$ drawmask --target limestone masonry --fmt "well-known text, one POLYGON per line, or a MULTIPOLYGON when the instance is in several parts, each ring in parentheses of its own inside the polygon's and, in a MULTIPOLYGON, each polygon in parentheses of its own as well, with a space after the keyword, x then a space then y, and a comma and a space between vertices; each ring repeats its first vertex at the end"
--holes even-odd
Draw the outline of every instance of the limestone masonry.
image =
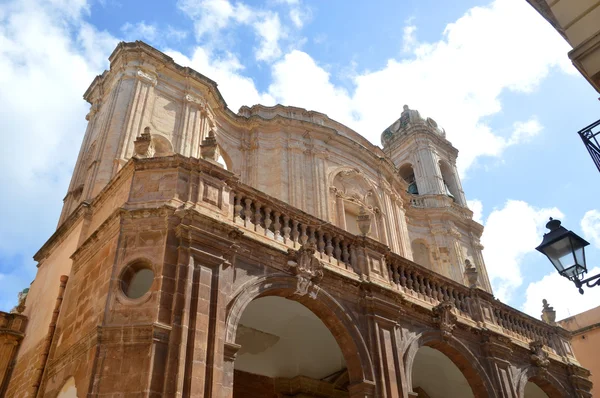
POLYGON ((0 396, 21 397, 591 397, 589 373, 575 360, 566 330, 532 318, 494 299, 481 252, 482 226, 472 219, 456 168, 457 152, 436 122, 405 105, 398 118, 381 134, 382 150, 352 130, 321 113, 288 106, 243 106, 236 114, 228 109, 214 82, 142 42, 120 43, 110 57, 110 69, 95 79, 83 97, 91 104, 87 128, 56 231, 34 257, 38 264, 37 276, 12 313, 0 313, 0 396))

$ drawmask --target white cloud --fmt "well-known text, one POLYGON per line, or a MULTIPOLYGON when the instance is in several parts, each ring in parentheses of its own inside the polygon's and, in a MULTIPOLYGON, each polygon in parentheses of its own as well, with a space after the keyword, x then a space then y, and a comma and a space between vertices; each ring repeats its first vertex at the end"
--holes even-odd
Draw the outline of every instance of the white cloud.
POLYGON ((143 21, 133 24, 128 22, 121 27, 121 30, 127 39, 128 40, 144 40, 150 42, 155 42, 158 37, 158 29, 156 25, 152 24, 146 24, 145 21, 143 21))
POLYGON ((600 211, 594 209, 587 211, 581 221, 581 227, 585 238, 587 239, 598 248, 600 248, 600 211))
POLYGON ((485 225, 485 229, 481 241, 485 248, 483 252, 489 276, 496 296, 505 302, 509 301, 514 290, 522 284, 521 262, 526 254, 533 252, 535 247, 540 243, 544 230, 544 226, 549 217, 562 218, 563 214, 556 208, 536 208, 523 201, 508 200, 502 209, 494 209, 488 217, 485 225))
POLYGON ((281 51, 279 47, 279 40, 287 35, 281 24, 278 14, 270 12, 265 14, 254 23, 253 26, 260 38, 260 46, 255 55, 257 60, 262 61, 273 61, 281 56, 281 51))
MULTIPOLYGON (((298 51, 293 51, 274 66, 274 80, 268 91, 280 102, 307 107, 327 114, 350 126, 378 145, 381 132, 398 117, 405 102, 425 116, 432 116, 447 132, 448 139, 461 151, 458 162, 459 170, 463 175, 479 156, 499 156, 508 147, 525 141, 541 131, 542 125, 532 116, 529 120, 515 123, 512 135, 506 137, 493 130, 486 120, 502 110, 501 94, 506 91, 527 93, 535 89, 553 67, 570 72, 574 70, 567 60, 568 45, 527 3, 519 0, 497 0, 486 7, 475 7, 454 23, 448 25, 441 40, 433 43, 417 43, 410 58, 401 60, 390 59, 382 70, 364 72, 354 76, 354 92, 338 96, 343 106, 336 102, 318 100, 334 91, 343 92, 332 84, 330 79, 312 82, 296 64, 299 60, 298 51), (299 95, 293 90, 286 90, 290 87, 311 86, 311 100, 298 103, 299 95), (296 70, 295 74, 290 73, 285 76, 278 74, 278 69, 296 70)), ((311 65, 314 75, 328 74, 326 70, 315 62, 308 54, 304 54, 304 63, 311 65)), ((409 31, 409 39, 414 31, 409 31)))
POLYGON ((482 219, 483 211, 483 205, 481 201, 477 199, 472 199, 474 200, 467 200, 467 204, 469 209, 474 212, 473 213, 473 220, 481 224, 483 224, 483 217, 482 219))
POLYGON ((416 34, 415 33, 417 29, 416 25, 414 23, 414 17, 412 17, 407 20, 405 25, 403 29, 403 51, 408 52, 415 48, 417 44, 416 34))
POLYGON ((279 103, 307 108, 326 113, 331 117, 343 123, 352 124, 353 120, 352 111, 353 105, 348 92, 331 83, 329 73, 319 66, 310 55, 301 51, 295 50, 285 55, 282 60, 274 64, 272 68, 272 83, 269 87, 268 91, 279 103))
POLYGON ((16 298, 16 292, 29 284, 35 274, 35 266, 30 257, 52 233, 57 220, 86 125, 84 117, 89 107, 81 97, 95 76, 108 66, 107 58, 117 41, 105 32, 100 32, 82 20, 89 11, 88 3, 59 1, 48 2, 14 1, 0 3, 0 102, 2 106, 0 129, 3 133, 3 155, 0 161, 0 183, 10 195, 0 195, 0 216, 3 221, 0 226, 0 271, 5 272, 0 297, 0 308, 6 311, 16 298))
POLYGON ((513 132, 506 145, 512 145, 517 144, 528 141, 532 138, 537 135, 542 131, 543 127, 535 117, 533 117, 525 122, 515 122, 513 126, 513 132))
MULTIPOLYGON (((585 293, 581 295, 578 290, 572 282, 561 276, 556 272, 544 276, 541 280, 529 284, 526 291, 526 299, 521 310, 539 319, 541 315, 542 305, 542 300, 547 299, 549 304, 555 309, 558 320, 577 314, 595 307, 600 303, 600 288, 584 288, 585 293)), ((600 268, 595 268, 589 271, 591 276, 600 273, 600 268)))
POLYGON ((229 54, 223 58, 216 57, 207 50, 201 47, 197 47, 194 52, 191 58, 189 58, 179 52, 172 50, 164 51, 170 56, 179 64, 185 66, 189 66, 217 82, 220 91, 227 103, 230 109, 236 110, 243 105, 251 105, 260 103, 268 105, 273 105, 274 101, 272 97, 267 94, 263 94, 259 93, 251 79, 240 74, 243 68, 236 56, 229 54))
MULTIPOLYGON (((238 26, 250 26, 256 33, 259 43, 255 51, 256 60, 269 62, 273 61, 281 56, 280 41, 288 37, 287 29, 282 24, 278 12, 253 8, 242 2, 237 2, 233 4, 227 0, 180 0, 178 4, 179 8, 194 21, 195 32, 197 41, 202 42, 204 47, 212 52, 218 42, 221 46, 223 39, 220 33, 227 28, 234 28, 238 26)), ((301 9, 299 1, 284 1, 290 8, 290 17, 297 28, 301 28, 309 15, 301 9)))

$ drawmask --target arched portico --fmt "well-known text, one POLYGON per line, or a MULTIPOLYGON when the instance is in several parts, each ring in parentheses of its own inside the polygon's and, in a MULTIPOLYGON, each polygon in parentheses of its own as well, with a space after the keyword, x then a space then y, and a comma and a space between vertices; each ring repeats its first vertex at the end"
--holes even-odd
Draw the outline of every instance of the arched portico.
MULTIPOLYGON (((279 275, 260 277, 242 286, 236 293, 228 306, 226 325, 225 346, 236 347, 236 333, 243 313, 247 306, 255 299, 270 296, 277 296, 298 302, 307 308, 319 318, 331 333, 341 350, 346 363, 348 373, 350 397, 364 397, 372 395, 375 387, 373 365, 365 342, 351 314, 332 296, 323 289, 319 289, 315 298, 311 298, 310 295, 297 295, 297 279, 287 275, 279 275)), ((230 368, 226 373, 233 374, 233 358, 230 358, 230 368)), ((232 377, 230 382, 232 386, 233 379, 232 377)))
POLYGON ((533 366, 528 366, 521 374, 518 380, 518 384, 517 389, 518 393, 518 397, 522 397, 527 398, 526 394, 526 387, 528 382, 534 383, 536 385, 550 398, 557 398, 569 396, 573 394, 567 390, 555 377, 545 370, 541 370, 540 368, 533 366))
POLYGON ((408 344, 404 355, 404 359, 407 381, 407 385, 412 388, 413 382, 413 376, 412 372, 416 356, 420 348, 426 346, 434 349, 440 352, 450 359, 455 366, 461 371, 468 383, 475 397, 496 397, 497 395, 492 383, 484 368, 477 357, 459 340, 452 336, 447 339, 443 339, 441 333, 437 330, 428 330, 414 337, 408 344))

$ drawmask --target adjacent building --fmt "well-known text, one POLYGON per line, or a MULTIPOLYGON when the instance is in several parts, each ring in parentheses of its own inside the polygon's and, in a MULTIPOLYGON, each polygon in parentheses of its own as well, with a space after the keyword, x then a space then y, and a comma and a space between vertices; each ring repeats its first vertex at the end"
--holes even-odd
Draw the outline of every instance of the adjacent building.
POLYGON ((321 113, 293 107, 243 106, 236 114, 229 109, 213 81, 142 42, 120 43, 110 57, 110 69, 94 80, 84 96, 91 105, 87 128, 56 231, 35 255, 39 273, 12 313, 0 313, 0 394, 10 397, 387 397, 591 397, 589 374, 574 357, 567 331, 528 316, 494 299, 481 251, 482 226, 472 219, 456 168, 457 152, 435 121, 406 106, 381 136, 382 148, 373 145, 356 132, 321 113))

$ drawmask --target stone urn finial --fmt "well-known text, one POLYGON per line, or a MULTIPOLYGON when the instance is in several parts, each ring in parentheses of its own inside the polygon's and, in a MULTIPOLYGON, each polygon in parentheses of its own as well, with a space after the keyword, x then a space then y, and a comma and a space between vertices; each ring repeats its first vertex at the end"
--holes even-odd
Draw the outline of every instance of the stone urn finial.
POLYGON ((201 158, 217 164, 218 156, 218 147, 216 139, 214 129, 210 129, 208 134, 202 142, 200 148, 201 158))
POLYGON ((367 212, 363 206, 361 206, 358 217, 357 218, 357 222, 360 233, 361 232, 362 236, 367 236, 369 233, 371 229, 371 217, 369 213, 367 212))
POLYGON ((546 299, 541 300, 543 304, 543 308, 541 317, 542 321, 546 323, 551 325, 555 325, 556 313, 553 307, 549 305, 546 299))
POLYGON ((472 264, 470 260, 466 258, 465 263, 465 270, 464 272, 468 282, 468 284, 470 288, 474 288, 478 287, 478 273, 477 269, 474 264, 472 264))
POLYGON ((152 140, 152 137, 150 131, 150 127, 145 127, 143 132, 134 142, 134 152, 135 152, 134 156, 138 158, 144 158, 149 157, 150 148, 152 140))

